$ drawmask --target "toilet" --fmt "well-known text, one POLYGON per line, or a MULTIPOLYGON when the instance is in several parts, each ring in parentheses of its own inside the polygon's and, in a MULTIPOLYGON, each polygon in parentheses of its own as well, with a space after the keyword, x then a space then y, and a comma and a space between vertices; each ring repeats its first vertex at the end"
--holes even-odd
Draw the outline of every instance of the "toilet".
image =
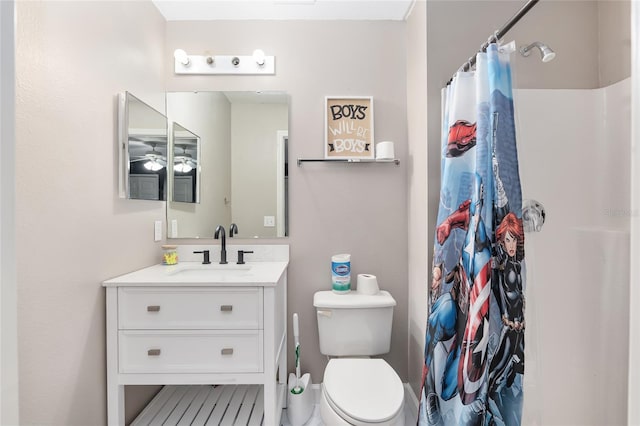
POLYGON ((320 413, 324 424, 334 426, 352 425, 363 426, 404 426, 404 387, 398 375, 388 363, 382 359, 368 357, 388 353, 390 349, 393 309, 396 303, 392 296, 386 291, 371 295, 354 292, 343 294, 337 294, 330 291, 315 292, 313 301, 317 314, 320 349, 322 354, 332 357, 325 368, 320 398, 320 413))

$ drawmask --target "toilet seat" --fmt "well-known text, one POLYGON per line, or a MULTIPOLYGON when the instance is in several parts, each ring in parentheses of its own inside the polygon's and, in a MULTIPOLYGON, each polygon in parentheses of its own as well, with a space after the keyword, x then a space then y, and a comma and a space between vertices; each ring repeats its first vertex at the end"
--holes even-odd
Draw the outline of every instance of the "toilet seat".
POLYGON ((404 388, 400 379, 391 366, 381 359, 358 359, 343 358, 330 360, 325 370, 323 384, 323 395, 332 409, 349 424, 385 424, 394 423, 397 416, 402 413, 404 398, 404 388))

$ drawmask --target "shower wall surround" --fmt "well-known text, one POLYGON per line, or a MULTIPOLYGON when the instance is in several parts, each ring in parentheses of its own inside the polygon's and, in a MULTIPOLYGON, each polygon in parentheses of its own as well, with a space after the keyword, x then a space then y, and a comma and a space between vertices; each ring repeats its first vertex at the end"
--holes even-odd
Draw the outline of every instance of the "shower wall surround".
POLYGON ((627 409, 627 377, 629 310, 629 284, 630 164, 630 78, 604 88, 589 90, 514 90, 523 199, 532 198, 543 202, 547 213, 546 222, 540 233, 526 234, 527 272, 527 314, 525 393, 523 424, 578 424, 582 425, 625 424, 627 409))

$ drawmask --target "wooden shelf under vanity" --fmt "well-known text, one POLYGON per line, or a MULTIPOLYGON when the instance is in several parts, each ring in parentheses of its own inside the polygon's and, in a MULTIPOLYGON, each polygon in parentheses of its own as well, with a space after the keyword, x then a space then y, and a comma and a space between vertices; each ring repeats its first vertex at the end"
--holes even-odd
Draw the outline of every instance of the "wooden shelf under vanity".
POLYGON ((166 385, 161 390, 131 424, 133 426, 145 426, 155 424, 167 424, 171 425, 184 424, 194 425, 199 424, 211 424, 259 426, 263 423, 264 410, 263 401, 263 385, 166 385))

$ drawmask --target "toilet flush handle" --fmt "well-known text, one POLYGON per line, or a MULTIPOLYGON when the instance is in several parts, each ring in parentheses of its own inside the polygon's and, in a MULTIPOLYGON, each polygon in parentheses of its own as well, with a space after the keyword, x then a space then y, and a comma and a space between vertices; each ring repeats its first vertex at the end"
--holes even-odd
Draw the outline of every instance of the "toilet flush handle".
POLYGON ((317 310, 317 314, 318 316, 331 317, 332 315, 332 311, 330 310, 317 310))

